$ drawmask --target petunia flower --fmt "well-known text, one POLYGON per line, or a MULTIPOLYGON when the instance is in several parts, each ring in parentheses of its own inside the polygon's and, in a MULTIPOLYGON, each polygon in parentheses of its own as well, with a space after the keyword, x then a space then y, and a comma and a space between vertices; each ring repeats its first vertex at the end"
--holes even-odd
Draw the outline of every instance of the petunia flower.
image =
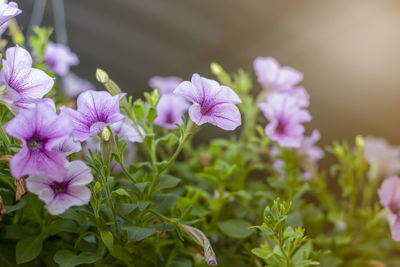
POLYGON ((75 74, 71 72, 64 77, 63 82, 63 87, 65 95, 70 98, 75 98, 81 93, 85 91, 91 90, 95 90, 95 86, 87 80, 83 79, 79 77, 75 74))
POLYGON ((6 30, 8 25, 8 21, 14 17, 18 15, 23 11, 18 8, 18 4, 14 2, 9 2, 8 4, 6 3, 1 3, 0 6, 0 35, 4 33, 6 30))
POLYGON ((276 59, 269 57, 257 57, 254 62, 254 67, 259 83, 266 87, 269 90, 274 90, 289 89, 295 87, 298 83, 302 81, 303 77, 302 73, 295 69, 287 66, 281 67, 279 63, 276 59))
POLYGON ((93 179, 91 172, 91 170, 84 162, 77 160, 78 161, 67 162, 65 165, 67 172, 63 176, 47 175, 43 174, 39 175, 30 175, 26 181, 27 189, 38 196, 46 204, 45 206, 49 213, 53 215, 60 215, 72 206, 80 206, 88 204, 91 196, 91 192, 87 186, 93 179))
POLYGON ((152 88, 157 89, 160 93, 160 95, 171 94, 173 94, 174 89, 183 81, 181 78, 173 76, 163 77, 157 76, 153 76, 149 81, 149 86, 152 88))
POLYGON ((7 48, 6 55, 6 59, 2 60, 3 67, 0 72, 0 78, 3 85, 3 89, 0 89, 0 101, 4 103, 14 110, 22 108, 32 107, 32 104, 36 102, 41 102, 37 99, 40 99, 51 90, 54 84, 54 80, 43 71, 32 67, 32 58, 28 51, 18 46, 7 48))
POLYGON ((69 47, 62 44, 58 44, 49 42, 45 48, 44 57, 44 63, 50 67, 55 73, 61 76, 67 75, 70 69, 70 66, 77 65, 79 64, 79 59, 77 55, 71 51, 69 47))
POLYGON ((267 98, 274 94, 285 94, 290 96, 296 99, 297 104, 301 107, 308 107, 310 103, 310 97, 308 93, 304 87, 300 86, 292 88, 277 90, 270 91, 267 96, 267 98))
POLYGON ((390 224, 391 231, 392 235, 392 239, 395 241, 400 241, 400 180, 398 176, 391 176, 393 177, 386 178, 383 182, 379 190, 378 189, 378 194, 380 198, 380 202, 383 207, 387 209, 387 218, 390 224))
POLYGON ((114 123, 110 125, 110 128, 115 135, 116 133, 119 137, 121 141, 122 140, 141 143, 143 141, 141 135, 144 136, 145 135, 145 131, 139 126, 138 125, 141 136, 133 123, 129 118, 125 117, 123 119, 114 123))
POLYGON ((58 144, 70 136, 72 129, 72 123, 68 117, 57 115, 54 105, 45 102, 36 104, 33 109, 22 110, 12 119, 8 122, 5 128, 6 133, 22 141, 22 149, 16 154, 12 158, 10 162, 10 169, 13 176, 17 179, 25 175, 32 174, 45 174, 58 177, 62 177, 66 171, 64 165, 66 161, 66 154, 58 149, 58 144))
POLYGON ((171 129, 177 128, 176 124, 182 124, 182 115, 186 112, 190 105, 183 97, 171 94, 162 95, 156 107, 157 112, 157 116, 153 123, 171 129))
POLYGON ((199 74, 193 74, 191 82, 187 81, 182 82, 174 91, 174 94, 184 97, 193 103, 189 109, 189 115, 192 121, 199 125, 206 123, 210 123, 225 130, 233 130, 241 124, 241 115, 239 110, 235 104, 238 104, 242 102, 238 95, 230 88, 226 86, 222 86, 217 82, 213 80, 201 77, 199 74))
POLYGON ((120 100, 125 94, 119 94, 112 97, 108 92, 102 91, 91 91, 86 91, 80 94, 77 100, 77 111, 63 106, 60 109, 62 114, 68 116, 72 121, 74 126, 72 133, 73 138, 77 141, 84 141, 91 137, 100 133, 104 127, 121 120, 125 118, 120 112, 120 100))
POLYGON ((67 156, 74 153, 81 151, 82 149, 81 143, 73 140, 72 136, 70 136, 68 137, 63 139, 58 142, 57 143, 54 148, 56 150, 58 150, 64 152, 67 156))
POLYGON ((285 94, 274 94, 267 98, 267 102, 260 103, 259 107, 269 121, 269 124, 266 126, 265 131, 266 135, 273 140, 278 142, 283 147, 299 148, 303 139, 305 128, 301 123, 311 121, 311 114, 300 106, 295 98, 285 94))
POLYGON ((371 136, 364 137, 364 155, 366 159, 370 165, 368 176, 371 180, 377 180, 381 178, 395 175, 400 172, 400 147, 395 146, 391 146, 385 139, 371 136))

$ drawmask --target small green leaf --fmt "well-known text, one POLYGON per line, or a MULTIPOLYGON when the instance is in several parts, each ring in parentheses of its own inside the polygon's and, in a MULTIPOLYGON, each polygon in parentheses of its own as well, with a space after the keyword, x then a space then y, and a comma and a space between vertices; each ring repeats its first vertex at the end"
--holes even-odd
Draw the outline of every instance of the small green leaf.
POLYGON ((109 231, 100 231, 100 235, 103 242, 110 252, 111 251, 113 250, 113 236, 111 232, 109 231))
POLYGON ((269 259, 269 258, 275 254, 273 253, 275 252, 271 251, 264 250, 260 248, 255 248, 251 250, 252 253, 256 255, 256 256, 261 258, 265 260, 269 259))
POLYGON ((90 264, 94 263, 102 258, 102 257, 101 253, 93 255, 92 253, 82 253, 79 255, 75 255, 72 251, 68 250, 58 250, 54 256, 54 261, 62 267, 72 267, 83 264, 90 264))
POLYGON ((126 226, 122 228, 125 229, 127 231, 128 235, 128 240, 132 242, 135 242, 140 241, 154 234, 157 231, 153 228, 146 228, 134 226, 126 226))
POLYGON ((252 229, 247 229, 252 226, 249 222, 244 220, 238 219, 231 219, 229 220, 223 221, 218 223, 218 226, 223 233, 230 237, 240 239, 246 238, 254 232, 252 229))
POLYGON ((31 261, 37 257, 40 253, 42 249, 42 244, 43 240, 40 238, 36 236, 37 237, 29 237, 21 240, 17 243, 16 248, 16 263, 19 264, 25 263, 31 261))
POLYGON ((14 205, 5 205, 6 213, 8 213, 18 210, 22 208, 26 205, 26 201, 25 199, 21 199, 19 202, 14 205))
POLYGON ((177 143, 179 139, 178 138, 174 133, 170 133, 158 139, 157 140, 158 143, 162 144, 166 144, 173 145, 177 143))
POLYGON ((142 211, 147 208, 150 204, 150 202, 148 201, 139 201, 138 200, 137 205, 140 210, 141 211, 142 211))
POLYGON ((155 188, 155 191, 160 191, 164 189, 174 188, 175 187, 179 184, 181 180, 178 178, 174 177, 170 175, 164 175, 160 176, 159 180, 155 188))
POLYGON ((118 188, 118 189, 113 191, 112 194, 112 195, 125 196, 130 197, 129 193, 124 189, 122 188, 118 188))

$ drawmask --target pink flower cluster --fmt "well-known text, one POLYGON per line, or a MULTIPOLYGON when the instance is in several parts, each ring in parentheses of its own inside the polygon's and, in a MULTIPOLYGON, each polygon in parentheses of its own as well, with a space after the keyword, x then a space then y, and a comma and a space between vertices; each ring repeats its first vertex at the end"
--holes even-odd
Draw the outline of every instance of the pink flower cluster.
MULTIPOLYGON (((267 95, 266 101, 259 104, 259 107, 269 122, 265 129, 266 135, 272 140, 277 142, 281 147, 297 149, 297 155, 300 157, 306 157, 307 162, 301 165, 306 166, 310 164, 316 168, 316 162, 324 156, 323 150, 313 145, 321 138, 318 130, 314 130, 310 137, 304 137, 305 128, 302 123, 311 121, 311 114, 306 109, 309 105, 309 96, 304 87, 297 85, 303 80, 303 74, 297 70, 286 66, 282 67, 275 59, 267 57, 258 57, 254 62, 254 66, 259 82, 265 87, 267 95)), ((274 167, 278 172, 283 173, 283 161, 276 158, 280 153, 278 148, 274 148, 273 155, 275 158, 274 167)), ((311 173, 304 169, 303 176, 306 179, 311 178, 311 173)))

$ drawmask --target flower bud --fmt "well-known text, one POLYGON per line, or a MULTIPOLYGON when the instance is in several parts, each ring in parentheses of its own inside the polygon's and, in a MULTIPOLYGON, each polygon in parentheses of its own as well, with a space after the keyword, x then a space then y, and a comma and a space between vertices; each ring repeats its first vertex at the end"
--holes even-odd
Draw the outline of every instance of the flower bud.
POLYGON ((111 132, 108 127, 104 127, 101 133, 101 137, 103 141, 108 142, 110 140, 111 132))
POLYGON ((104 84, 104 83, 108 82, 109 78, 108 74, 103 70, 99 68, 96 71, 96 77, 98 81, 104 84))

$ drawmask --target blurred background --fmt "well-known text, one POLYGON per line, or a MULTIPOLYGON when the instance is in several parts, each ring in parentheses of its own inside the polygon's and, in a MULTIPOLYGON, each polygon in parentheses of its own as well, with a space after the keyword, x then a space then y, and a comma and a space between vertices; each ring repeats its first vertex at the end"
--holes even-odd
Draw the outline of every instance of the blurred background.
MULTIPOLYGON (((311 97, 310 110, 314 120, 306 126, 309 134, 314 127, 321 130, 322 144, 327 144, 336 139, 346 139, 352 142, 356 134, 383 136, 393 144, 400 144, 400 45, 400 0, 344 0, 326 1, 304 0, 299 1, 271 0, 100 0, 64 0, 69 47, 80 56, 81 64, 71 70, 95 83, 95 71, 97 67, 103 68, 124 90, 135 97, 141 97, 143 92, 149 89, 147 82, 150 77, 156 75, 164 76, 175 75, 188 80, 195 71, 211 79, 209 64, 215 60, 231 72, 241 67, 254 74, 252 63, 257 56, 273 56, 284 65, 289 65, 302 71, 305 76, 303 83, 311 97)), ((28 31, 34 5, 39 1, 46 4, 41 26, 53 26, 58 16, 54 16, 53 0, 16 0, 23 12, 16 20, 28 31)), ((210 127, 211 131, 201 131, 201 136, 221 134, 217 127, 210 127)), ((260 86, 255 81, 254 86, 258 90, 260 86)))

